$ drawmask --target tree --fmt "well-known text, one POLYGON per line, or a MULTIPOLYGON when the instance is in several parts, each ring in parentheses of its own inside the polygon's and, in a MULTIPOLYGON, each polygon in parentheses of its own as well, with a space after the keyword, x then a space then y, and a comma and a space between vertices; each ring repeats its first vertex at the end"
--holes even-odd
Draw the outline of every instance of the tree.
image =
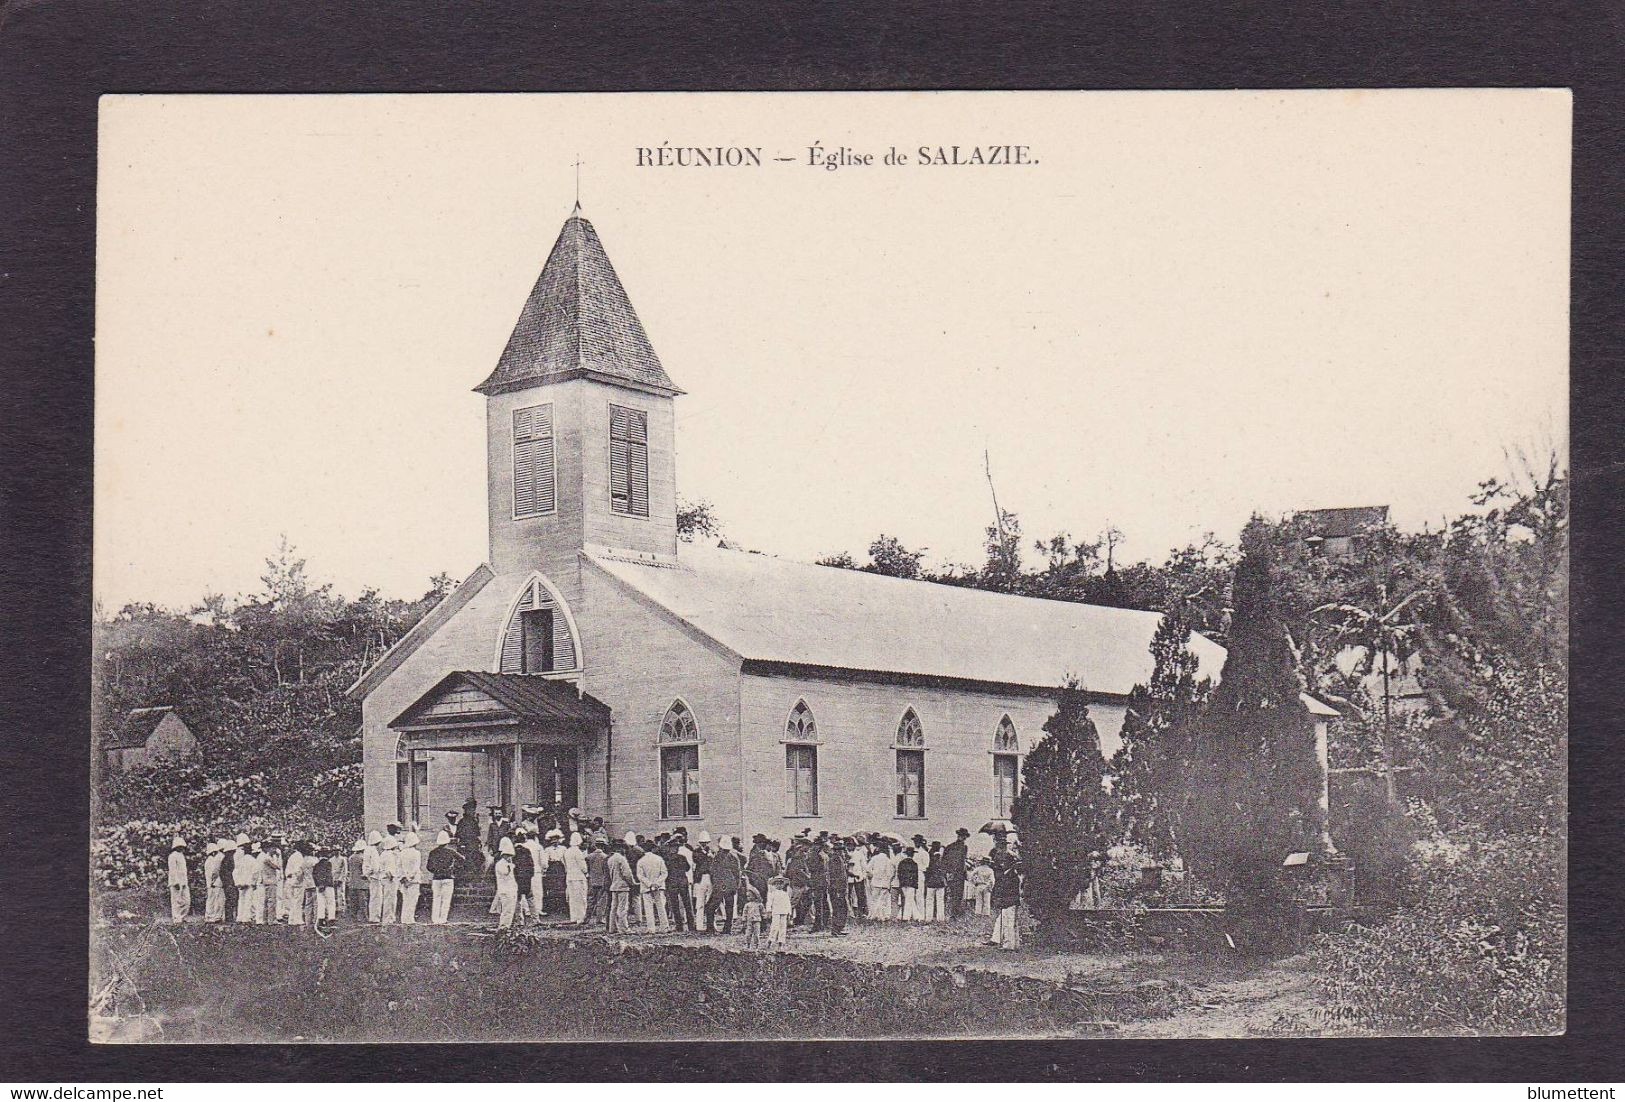
POLYGON ((1336 622, 1335 644, 1341 647, 1356 647, 1361 651, 1355 672, 1364 677, 1378 669, 1381 677, 1382 711, 1379 750, 1386 797, 1390 805, 1398 802, 1394 771, 1395 763, 1393 741, 1392 678, 1416 653, 1420 640, 1421 620, 1415 617, 1417 601, 1427 596, 1427 588, 1417 588, 1402 596, 1391 592, 1387 578, 1376 581, 1374 599, 1363 605, 1341 601, 1320 606, 1315 610, 1336 622))
POLYGON ((912 579, 919 578, 924 551, 910 551, 895 537, 882 534, 868 546, 870 564, 862 569, 868 572, 895 577, 912 579))
POLYGON ((1106 763, 1101 751, 1098 733, 1088 712, 1087 699, 1075 679, 1061 687, 1057 711, 1042 725, 1045 735, 1027 754, 1023 768, 1023 786, 1011 815, 1021 838, 1026 894, 1035 915, 1051 920, 1065 912, 1073 898, 1088 883, 1092 854, 1103 854, 1115 836, 1115 807, 1105 784, 1106 763))
POLYGON ((716 514, 714 506, 707 500, 691 502, 679 499, 676 520, 679 539, 690 543, 700 537, 723 539, 722 521, 716 514))
POLYGON ((1318 848, 1325 826, 1319 798, 1323 776, 1316 753, 1313 723, 1303 700, 1296 658, 1276 608, 1273 548, 1265 522, 1255 516, 1244 531, 1232 590, 1234 603, 1228 653, 1219 684, 1211 696, 1206 725, 1207 770, 1188 782, 1182 854, 1200 878, 1225 893, 1228 917, 1244 944, 1255 950, 1268 948, 1291 925, 1285 921, 1292 904, 1282 872, 1283 860, 1294 851, 1318 848))
POLYGON ((998 523, 985 529, 985 542, 986 559, 977 582, 977 587, 1002 592, 1017 592, 1022 588, 1023 576, 1021 549, 1021 524, 1017 514, 1001 509, 998 515, 998 523))
POLYGON ((1202 721, 1212 682, 1199 676, 1199 663, 1190 650, 1191 627, 1183 606, 1175 605, 1164 615, 1150 645, 1154 668, 1149 683, 1135 685, 1131 692, 1121 733, 1122 745, 1111 761, 1114 787, 1125 835, 1161 858, 1178 854, 1184 827, 1185 806, 1194 783, 1202 783, 1202 721))

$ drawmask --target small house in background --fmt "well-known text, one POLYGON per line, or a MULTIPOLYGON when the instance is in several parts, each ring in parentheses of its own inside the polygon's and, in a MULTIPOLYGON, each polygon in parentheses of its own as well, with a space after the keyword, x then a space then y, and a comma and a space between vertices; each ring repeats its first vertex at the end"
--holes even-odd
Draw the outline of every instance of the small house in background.
POLYGON ((1358 558, 1364 550, 1366 529, 1385 526, 1388 522, 1389 506, 1342 507, 1299 511, 1295 517, 1305 530, 1305 540, 1312 553, 1336 560, 1346 560, 1358 558))
POLYGON ((108 773, 120 773, 186 757, 196 751, 197 739, 188 726, 170 705, 133 709, 103 737, 101 747, 108 773))

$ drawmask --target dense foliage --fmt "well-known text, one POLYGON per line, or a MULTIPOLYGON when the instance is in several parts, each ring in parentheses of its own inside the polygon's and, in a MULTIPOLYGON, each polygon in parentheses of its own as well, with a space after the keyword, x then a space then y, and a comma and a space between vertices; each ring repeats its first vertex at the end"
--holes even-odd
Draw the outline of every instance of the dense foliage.
POLYGON ((1022 843, 1026 898, 1036 914, 1049 917, 1066 910, 1075 895, 1085 887, 1094 857, 1103 855, 1115 837, 1115 817, 1105 780, 1106 767, 1097 730, 1089 714, 1085 695, 1073 682, 1062 689, 1057 713, 1044 723, 1045 735, 1026 757, 1027 783, 1014 805, 1012 817, 1022 843))
POLYGON ((135 707, 173 706, 199 739, 197 753, 181 762, 99 776, 96 787, 96 869, 103 885, 123 887, 157 871, 173 834, 181 833, 194 843, 256 821, 286 831, 302 828, 351 832, 360 814, 359 707, 343 694, 356 677, 454 587, 451 579, 441 574, 418 601, 386 601, 373 590, 347 601, 310 581, 304 561, 285 543, 267 563, 260 593, 231 600, 212 594, 194 608, 178 612, 148 604, 130 605, 96 623, 95 693, 97 729, 104 732, 135 707))
POLYGON ((1183 606, 1177 604, 1164 615, 1150 646, 1154 669, 1149 682, 1133 687, 1120 733, 1121 745, 1110 764, 1121 827, 1124 837, 1160 859, 1179 854, 1189 802, 1205 781, 1201 772, 1202 736, 1211 681, 1199 676, 1198 662, 1190 649, 1191 627, 1183 606))

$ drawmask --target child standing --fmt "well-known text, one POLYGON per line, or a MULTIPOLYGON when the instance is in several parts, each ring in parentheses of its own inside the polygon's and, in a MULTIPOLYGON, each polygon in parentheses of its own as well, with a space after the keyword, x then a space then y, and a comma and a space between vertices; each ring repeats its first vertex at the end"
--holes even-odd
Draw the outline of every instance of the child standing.
POLYGON ((984 858, 979 860, 970 875, 970 884, 974 892, 975 905, 974 913, 978 915, 991 915, 991 895, 995 877, 989 861, 984 858))
POLYGON ((792 909, 792 905, 788 881, 784 876, 774 876, 769 882, 767 906, 771 920, 771 927, 769 937, 769 946, 776 949, 786 949, 788 944, 788 927, 792 909))
POLYGON ((748 950, 761 949, 761 935, 764 904, 760 894, 755 885, 747 882, 743 914, 745 925, 744 947, 748 950))

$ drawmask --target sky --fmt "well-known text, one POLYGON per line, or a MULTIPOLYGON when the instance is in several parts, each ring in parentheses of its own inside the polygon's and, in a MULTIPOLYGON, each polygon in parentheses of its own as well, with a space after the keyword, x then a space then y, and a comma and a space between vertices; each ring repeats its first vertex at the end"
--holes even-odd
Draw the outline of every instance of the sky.
POLYGON ((804 561, 894 535, 936 563, 980 561, 982 529, 993 520, 984 451, 1002 504, 1032 537, 1120 528, 1124 559, 1157 559, 1210 530, 1232 540, 1251 512, 1386 503, 1404 528, 1461 514, 1479 481, 1505 472, 1507 447, 1566 447, 1570 96, 1555 90, 1386 92, 598 94, 394 96, 105 96, 101 101, 96 359, 95 597, 110 610, 132 600, 186 608, 208 593, 251 593, 283 535, 338 592, 417 597, 438 571, 462 578, 486 557, 483 398, 470 390, 491 371, 576 194, 596 228, 670 376, 688 393, 676 401, 680 495, 711 502, 734 543, 804 561), (883 165, 885 152, 1023 144, 1030 164, 883 165), (759 149, 760 167, 638 166, 638 150, 662 145, 759 149), (808 164, 810 145, 872 154, 876 163, 828 169, 808 164))

